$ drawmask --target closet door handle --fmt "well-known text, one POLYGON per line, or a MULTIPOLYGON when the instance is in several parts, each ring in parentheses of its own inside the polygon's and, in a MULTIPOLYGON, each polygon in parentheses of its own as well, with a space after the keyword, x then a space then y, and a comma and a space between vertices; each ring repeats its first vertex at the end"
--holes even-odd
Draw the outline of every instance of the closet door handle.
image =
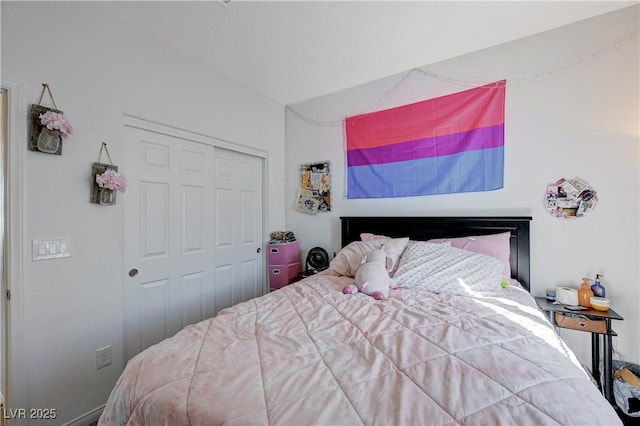
POLYGON ((261 253, 261 248, 257 248, 256 252, 259 253, 261 253))
POLYGON ((134 268, 132 269, 130 269, 128 273, 129 277, 133 278, 134 277, 138 275, 138 269, 134 268))

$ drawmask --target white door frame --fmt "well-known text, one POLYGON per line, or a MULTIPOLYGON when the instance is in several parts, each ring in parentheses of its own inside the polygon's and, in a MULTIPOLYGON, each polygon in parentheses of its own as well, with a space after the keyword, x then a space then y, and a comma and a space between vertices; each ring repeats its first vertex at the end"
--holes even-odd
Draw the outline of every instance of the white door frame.
POLYGON ((239 144, 226 140, 201 134, 196 133, 178 128, 125 114, 123 120, 124 125, 137 128, 148 131, 164 134, 175 137, 201 143, 212 146, 251 155, 265 159, 268 157, 268 152, 263 150, 239 144))
POLYGON ((7 91, 7 121, 6 177, 7 227, 5 235, 6 241, 6 267, 7 265, 5 288, 11 291, 11 300, 7 302, 5 294, 0 295, 7 313, 6 340, 2 342, 4 369, 6 376, 2 378, 2 387, 5 398, 5 408, 28 408, 28 385, 25 362, 23 320, 23 290, 25 263, 28 255, 25 251, 24 238, 26 234, 24 217, 26 217, 26 192, 24 186, 26 179, 26 169, 24 165, 26 148, 24 144, 26 140, 26 104, 24 100, 24 84, 3 74, 1 86, 7 91))

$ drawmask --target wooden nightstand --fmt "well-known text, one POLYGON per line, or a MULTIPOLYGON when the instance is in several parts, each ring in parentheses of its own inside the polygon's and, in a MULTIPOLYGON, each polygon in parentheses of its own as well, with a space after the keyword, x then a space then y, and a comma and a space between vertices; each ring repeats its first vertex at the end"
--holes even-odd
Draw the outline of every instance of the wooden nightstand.
POLYGON ((611 329, 611 320, 624 320, 621 316, 611 309, 607 311, 600 311, 592 309, 576 311, 566 309, 564 305, 555 304, 544 297, 535 297, 536 301, 541 310, 547 313, 550 321, 554 326, 592 333, 592 375, 602 390, 605 397, 610 403, 616 405, 613 394, 612 349, 612 337, 618 335, 611 329), (600 379, 599 359, 600 355, 600 336, 602 336, 603 344, 603 370, 604 384, 600 379))

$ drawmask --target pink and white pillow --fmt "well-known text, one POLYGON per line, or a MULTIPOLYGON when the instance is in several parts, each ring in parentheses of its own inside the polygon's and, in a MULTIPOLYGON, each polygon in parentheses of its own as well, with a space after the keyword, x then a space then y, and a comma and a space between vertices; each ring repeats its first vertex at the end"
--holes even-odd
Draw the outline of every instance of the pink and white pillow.
POLYGON ((382 248, 385 253, 390 260, 388 267, 389 273, 392 277, 398 267, 400 258, 406 247, 409 241, 408 237, 395 239, 391 238, 383 238, 366 241, 354 241, 344 247, 330 263, 327 273, 330 274, 354 277, 364 258, 373 248, 382 248))
POLYGON ((510 239, 511 235, 508 231, 503 233, 478 236, 470 236, 454 238, 432 239, 427 242, 437 243, 448 242, 454 247, 492 256, 502 261, 503 265, 503 278, 511 278, 510 257, 510 239))
POLYGON ((400 288, 419 288, 437 293, 444 293, 458 295, 473 295, 478 292, 495 292, 501 290, 502 273, 503 263, 495 257, 453 247, 447 243, 413 242, 407 248, 401 259, 400 264, 394 279, 400 288))
MULTIPOLYGON (((435 243, 443 243, 448 242, 453 247, 468 250, 474 252, 488 255, 500 259, 503 263, 503 278, 511 279, 510 255, 510 239, 511 235, 508 231, 503 233, 477 236, 469 236, 453 238, 444 238, 427 240, 428 242, 435 243)), ((361 240, 366 241, 377 239, 386 239, 390 237, 368 233, 360 234, 361 240)))

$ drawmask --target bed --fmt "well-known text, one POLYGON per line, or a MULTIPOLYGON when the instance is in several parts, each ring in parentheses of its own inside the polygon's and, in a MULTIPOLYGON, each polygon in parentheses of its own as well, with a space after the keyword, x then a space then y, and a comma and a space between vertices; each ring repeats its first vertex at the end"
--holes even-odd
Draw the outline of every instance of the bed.
POLYGON ((394 424, 428 425, 622 424, 614 411, 529 296, 529 217, 342 217, 342 249, 327 270, 263 296, 221 311, 217 316, 188 327, 130 360, 111 394, 98 425, 170 425, 265 424, 303 425, 394 424), (348 270, 354 250, 364 252, 371 244, 385 248, 390 256, 398 255, 393 266, 394 281, 401 286, 382 301, 361 293, 347 296, 341 289, 355 281, 348 270), (507 261, 482 252, 482 242, 501 237, 508 247, 507 261), (464 264, 469 271, 449 273, 464 264), (495 282, 495 275, 511 275, 495 282))

